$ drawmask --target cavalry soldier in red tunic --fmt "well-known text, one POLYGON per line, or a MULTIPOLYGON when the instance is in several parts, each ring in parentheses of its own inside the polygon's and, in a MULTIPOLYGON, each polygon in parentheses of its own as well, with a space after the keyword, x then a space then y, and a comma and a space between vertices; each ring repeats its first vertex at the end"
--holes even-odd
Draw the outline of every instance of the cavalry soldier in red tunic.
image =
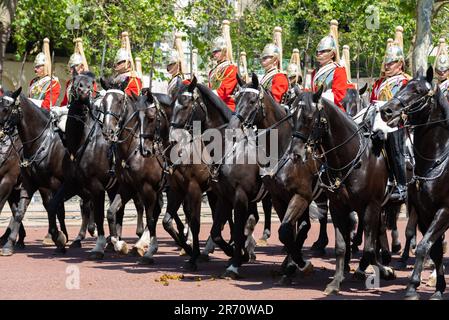
POLYGON ((122 47, 118 50, 114 61, 115 65, 114 72, 115 70, 116 75, 114 79, 114 83, 127 83, 124 90, 127 95, 131 95, 132 92, 137 95, 139 95, 142 88, 142 82, 135 70, 135 67, 132 56, 129 37, 127 32, 122 32, 122 47))
POLYGON ((232 61, 232 46, 229 34, 229 20, 223 20, 223 36, 215 38, 213 44, 212 53, 213 59, 218 63, 209 73, 208 80, 210 88, 215 91, 220 98, 221 98, 231 111, 235 112, 235 101, 232 95, 234 92, 237 85, 237 78, 238 68, 232 61))
POLYGON ((324 97, 334 102, 341 110, 345 112, 345 110, 341 102, 346 94, 346 91, 348 87, 348 79, 345 67, 339 63, 340 59, 338 45, 338 22, 335 20, 331 20, 331 33, 319 42, 316 53, 316 58, 320 66, 318 70, 314 70, 312 74, 312 89, 315 93, 321 87, 323 87, 323 97, 324 97))
POLYGON ((300 57, 298 49, 294 49, 291 57, 290 62, 287 67, 287 75, 289 82, 289 89, 286 95, 285 101, 288 105, 293 102, 296 96, 295 89, 297 87, 302 90, 303 89, 302 84, 302 78, 300 62, 300 57))
POLYGON ((55 106, 59 96, 61 87, 58 78, 51 75, 52 70, 51 67, 51 61, 49 45, 49 38, 44 38, 43 51, 36 56, 34 63, 34 70, 36 77, 31 81, 29 89, 29 98, 31 98, 35 104, 49 111, 51 106, 55 106))
POLYGON ((172 99, 175 98, 177 92, 181 83, 188 84, 189 82, 188 80, 184 80, 184 72, 185 68, 184 57, 184 52, 182 46, 182 34, 178 32, 175 35, 175 44, 174 49, 170 50, 166 66, 167 72, 172 76, 168 84, 168 94, 172 99))
MULTIPOLYGON (((393 98, 396 93, 412 78, 405 73, 405 60, 402 47, 402 27, 396 27, 396 38, 394 43, 389 41, 383 65, 382 77, 374 83, 370 101, 371 103, 375 103, 379 101, 388 101, 393 98)), ((405 143, 404 130, 400 129, 396 131, 388 133, 386 144, 386 150, 390 165, 396 181, 396 186, 390 199, 401 201, 405 200, 407 194, 406 187, 405 152, 405 143)))

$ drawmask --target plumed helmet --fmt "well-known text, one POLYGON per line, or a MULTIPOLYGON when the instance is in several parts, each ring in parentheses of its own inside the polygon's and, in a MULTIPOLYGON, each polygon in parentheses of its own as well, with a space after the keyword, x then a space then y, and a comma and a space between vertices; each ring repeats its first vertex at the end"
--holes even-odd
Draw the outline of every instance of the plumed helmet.
POLYGON ((79 53, 75 53, 73 54, 72 54, 69 60, 68 66, 71 68, 78 65, 83 64, 83 58, 79 53))
POLYGON ((131 61, 131 57, 127 49, 125 48, 120 48, 117 52, 116 57, 115 55, 114 63, 117 64, 120 62, 125 61, 131 61))
POLYGON ((271 43, 269 44, 268 44, 264 47, 261 58, 263 59, 263 58, 271 56, 275 57, 279 59, 280 55, 280 50, 278 46, 272 43, 271 43))
POLYGON ((213 40, 212 52, 220 51, 227 48, 227 46, 225 38, 221 36, 217 37, 213 40))
POLYGON ((172 64, 180 62, 180 59, 178 51, 174 49, 171 49, 168 53, 166 60, 166 64, 167 66, 172 64))
POLYGON ((287 67, 287 75, 289 78, 294 77, 295 77, 299 74, 300 70, 299 72, 300 69, 298 65, 294 63, 289 63, 287 67))
POLYGON ((446 54, 442 54, 436 59, 435 69, 440 72, 444 72, 448 70, 449 68, 449 56, 446 54))
POLYGON ((337 46, 334 38, 330 35, 326 36, 327 37, 322 38, 317 47, 317 52, 327 50, 331 50, 335 52, 336 54, 337 50, 337 46))
POLYGON ((401 47, 395 43, 387 48, 387 51, 385 57, 385 62, 386 64, 397 61, 402 61, 404 62, 405 60, 403 51, 401 47))
POLYGON ((44 65, 47 63, 47 59, 45 54, 42 52, 40 52, 36 57, 34 61, 34 67, 44 65))

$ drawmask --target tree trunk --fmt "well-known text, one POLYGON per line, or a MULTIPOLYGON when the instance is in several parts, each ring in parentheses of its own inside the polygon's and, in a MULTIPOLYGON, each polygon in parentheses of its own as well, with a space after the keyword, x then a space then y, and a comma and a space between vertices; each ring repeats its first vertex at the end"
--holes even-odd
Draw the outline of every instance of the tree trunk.
POLYGON ((16 11, 17 5, 18 0, 0 0, 0 88, 2 84, 3 70, 3 64, 5 56, 6 47, 9 40, 11 29, 11 24, 13 20, 16 11))
POLYGON ((427 69, 428 62, 428 51, 430 47, 431 43, 431 30, 432 12, 433 8, 434 0, 417 0, 417 14, 416 35, 416 39, 415 46, 413 54, 413 75, 416 77, 420 73, 424 74, 427 69))

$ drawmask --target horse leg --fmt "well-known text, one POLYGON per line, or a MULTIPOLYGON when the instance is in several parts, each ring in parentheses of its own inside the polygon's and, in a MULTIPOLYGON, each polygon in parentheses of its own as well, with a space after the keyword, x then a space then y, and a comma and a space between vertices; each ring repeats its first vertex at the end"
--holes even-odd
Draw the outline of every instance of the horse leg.
MULTIPOLYGON (((387 218, 388 218, 386 210, 381 209, 379 229, 377 245, 376 246, 376 253, 380 253, 380 257, 383 265, 385 266, 390 264, 391 260, 391 253, 389 248, 389 244, 387 234, 387 218)), ((377 259, 379 260, 379 256, 377 259)))
MULTIPOLYGON (((227 242, 223 239, 222 234, 222 226, 228 221, 232 221, 232 218, 228 217, 232 215, 232 208, 229 202, 224 199, 223 197, 219 197, 217 200, 215 212, 215 216, 213 216, 213 226, 212 224, 210 235, 214 243, 217 244, 219 248, 223 250, 228 257, 232 257, 233 253, 233 247, 227 242)), ((234 228, 232 228, 230 233, 232 233, 234 228)))
POLYGON ((118 216, 122 211, 127 202, 131 199, 127 196, 123 196, 121 192, 117 192, 114 198, 107 211, 107 218, 110 234, 112 246, 115 251, 121 254, 128 254, 128 247, 125 241, 121 240, 118 231, 118 226, 117 219, 118 221, 118 216))
POLYGON ((443 237, 442 237, 436 241, 430 250, 430 257, 435 264, 436 280, 436 286, 435 292, 430 299, 433 300, 442 300, 444 291, 445 291, 446 285, 444 274, 443 255, 443 237))
POLYGON ((158 249, 158 243, 156 234, 156 230, 157 224, 161 211, 162 211, 161 204, 159 201, 159 197, 162 197, 162 194, 157 194, 153 188, 148 187, 145 191, 145 210, 150 239, 148 250, 146 252, 138 261, 139 264, 150 264, 154 263, 153 255, 157 253, 158 249))
MULTIPOLYGON (((213 240, 212 241, 212 237, 209 233, 209 236, 206 242, 206 244, 202 252, 201 253, 199 258, 203 261, 208 261, 209 259, 209 254, 213 253, 215 249, 215 244, 213 240)), ((209 191, 207 194, 208 202, 211 209, 213 220, 217 215, 215 211, 216 211, 216 207, 218 199, 215 193, 209 191)))
POLYGON ((92 237, 96 237, 98 236, 98 232, 96 232, 95 217, 93 204, 91 200, 85 200, 81 199, 81 200, 89 210, 89 214, 88 225, 87 229, 89 233, 92 237))
POLYGON ((405 269, 407 266, 407 262, 409 258, 410 252, 410 247, 411 249, 413 239, 416 239, 416 231, 418 220, 418 218, 415 207, 409 203, 408 207, 409 211, 409 215, 407 223, 405 232, 406 240, 403 252, 399 260, 397 268, 400 269, 405 269))
POLYGON ((320 215, 319 222, 320 226, 319 235, 318 239, 314 243, 310 249, 321 255, 325 255, 325 249, 329 242, 327 233, 328 213, 328 199, 325 193, 323 191, 321 194, 315 201, 318 211, 320 215))
POLYGON ((145 227, 144 226, 143 218, 144 212, 144 207, 142 203, 138 197, 135 197, 134 200, 134 204, 136 209, 137 215, 136 236, 137 234, 138 238, 141 238, 144 232, 145 227))
POLYGON ((248 219, 246 222, 245 228, 245 232, 244 233, 246 237, 245 246, 245 248, 248 254, 248 261, 254 261, 256 260, 256 256, 255 252, 256 242, 253 236, 253 233, 256 225, 258 221, 257 203, 251 201, 248 205, 248 210, 249 214, 248 219))
POLYGON ((359 221, 357 225, 357 230, 355 235, 352 240, 351 250, 353 254, 359 252, 359 247, 362 243, 363 239, 364 221, 364 219, 363 218, 359 218, 359 221))
POLYGON ((234 253, 231 259, 231 263, 228 267, 222 277, 229 277, 235 279, 240 277, 239 272, 239 268, 242 263, 242 251, 244 247, 245 242, 245 238, 244 231, 246 222, 248 218, 248 198, 245 191, 238 187, 235 193, 234 208, 235 224, 233 232, 234 246, 234 253))
POLYGON ((328 284, 323 294, 329 295, 339 293, 341 283, 344 279, 344 273, 346 266, 346 260, 347 258, 346 253, 348 245, 350 245, 350 227, 351 223, 349 218, 350 210, 346 208, 337 208, 330 202, 330 211, 335 231, 335 243, 336 265, 336 269, 333 280, 328 284))
POLYGON ((190 184, 188 192, 189 194, 189 206, 191 210, 190 227, 193 236, 192 240, 192 253, 190 258, 183 267, 190 271, 197 271, 197 260, 200 254, 199 242, 200 222, 201 207, 202 193, 200 186, 196 183, 192 181, 190 184))
POLYGON ((99 260, 103 259, 104 255, 104 250, 107 243, 106 239, 103 225, 104 221, 104 208, 105 192, 101 191, 97 194, 93 194, 91 198, 94 210, 95 223, 98 231, 98 235, 95 247, 91 250, 91 254, 89 255, 89 259, 94 260, 99 260))
MULTIPOLYGON (((0 185, 0 213, 1 213, 5 204, 8 199, 10 191, 5 188, 7 187, 1 184, 0 185)), ((5 244, 10 233, 10 229, 8 227, 5 231, 5 232, 0 238, 0 245, 1 245, 5 244)), ((14 216, 14 212, 11 207, 12 214, 12 218, 14 216)))
POLYGON ((177 245, 181 247, 185 250, 187 254, 192 255, 192 248, 186 242, 186 238, 184 234, 184 225, 178 215, 177 212, 183 202, 185 197, 171 188, 170 189, 167 196, 167 212, 166 212, 162 222, 164 228, 171 236, 174 240, 177 245), (173 218, 177 226, 178 231, 176 231, 173 225, 173 218))
MULTIPOLYGON (((15 216, 18 209, 18 206, 20 198, 20 190, 15 189, 14 188, 8 198, 8 202, 11 210, 13 214, 12 220, 14 219, 13 217, 15 216)), ((25 245, 24 240, 26 236, 26 232, 22 221, 20 224, 19 231, 19 235, 17 243, 15 244, 15 248, 18 249, 24 249, 25 245)), ((10 228, 9 231, 11 230, 10 228)))
POLYGON ((90 212, 90 208, 89 204, 84 201, 83 202, 81 198, 80 202, 81 220, 82 218, 81 225, 81 226, 78 234, 75 239, 71 242, 70 248, 82 248, 81 241, 85 239, 88 225, 90 212))
POLYGON ((266 241, 270 238, 271 234, 271 226, 272 206, 273 208, 272 200, 270 195, 266 195, 262 200, 262 204, 264 213, 264 229, 262 237, 258 241, 257 245, 261 246, 265 246, 269 243, 266 241))
POLYGON ((424 265, 424 261, 430 250, 437 240, 441 240, 441 236, 442 237, 449 226, 449 210, 445 208, 440 208, 436 213, 428 229, 423 238, 417 246, 416 253, 415 265, 408 285, 406 291, 406 299, 418 299, 419 297, 417 289, 420 284, 421 280, 421 273, 423 269, 424 265))
POLYGON ((396 254, 400 253, 401 247, 402 249, 401 244, 399 239, 399 235, 397 227, 397 221, 399 217, 401 205, 387 205, 385 209, 387 217, 387 227, 390 231, 391 229, 392 243, 391 253, 396 254))
MULTIPOLYGON (((278 231, 279 235, 279 239, 284 245, 287 250, 288 255, 301 271, 311 267, 309 261, 304 261, 301 250, 295 243, 297 222, 302 216, 306 210, 309 204, 310 203, 299 194, 295 194, 290 200, 284 217, 278 231)), ((297 269, 292 267, 287 267, 285 276, 281 281, 282 284, 291 283, 289 279, 297 269)))

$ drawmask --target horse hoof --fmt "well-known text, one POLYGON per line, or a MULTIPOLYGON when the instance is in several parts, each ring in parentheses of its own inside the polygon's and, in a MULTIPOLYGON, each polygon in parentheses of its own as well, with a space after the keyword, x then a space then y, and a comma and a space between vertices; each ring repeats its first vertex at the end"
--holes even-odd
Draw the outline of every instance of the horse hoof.
POLYGON ((88 260, 102 260, 104 257, 104 253, 102 252, 91 252, 91 253, 88 258, 90 259, 88 260))
POLYGON ((440 291, 436 291, 431 297, 429 300, 443 300, 443 296, 441 292, 440 291))
POLYGON ((47 235, 43 240, 42 242, 43 246, 53 246, 54 244, 54 243, 50 235, 47 235))
POLYGON ((394 270, 392 268, 388 267, 384 267, 384 272, 381 273, 381 279, 388 281, 396 279, 396 275, 394 270))
POLYGON ((137 264, 140 265, 150 265, 154 264, 154 259, 150 257, 144 256, 143 256, 137 260, 137 264))
POLYGON ((426 283, 426 286, 431 287, 436 287, 436 276, 433 276, 433 273, 429 278, 426 283))
POLYGON ((416 292, 412 292, 414 293, 407 293, 405 297, 405 300, 420 300, 420 297, 418 293, 416 292))
POLYGON ((256 260, 256 255, 255 253, 251 253, 250 255, 249 253, 249 258, 248 262, 251 263, 255 262, 256 260))
POLYGON ((205 254, 201 254, 198 258, 198 262, 209 262, 210 260, 210 259, 209 255, 205 254))
POLYGON ((181 248, 180 253, 179 251, 179 256, 188 256, 188 255, 184 248, 181 248))
POLYGON ((275 286, 290 286, 292 285, 292 281, 291 277, 287 276, 288 275, 283 275, 280 280, 275 283, 275 286))
POLYGON ((63 255, 66 253, 66 249, 63 247, 58 247, 54 250, 53 254, 54 256, 58 256, 63 255))
POLYGON ((17 250, 23 250, 25 249, 25 245, 24 242, 18 242, 14 245, 14 249, 17 250))
POLYGON ((4 246, 8 241, 8 238, 6 237, 4 238, 0 238, 0 246, 4 246))
POLYGON ((95 225, 92 225, 88 226, 88 233, 92 236, 90 237, 94 237, 98 236, 96 234, 96 229, 95 225))
POLYGON ((314 267, 312 263, 310 261, 306 261, 306 263, 304 267, 303 268, 299 268, 300 274, 300 275, 304 277, 307 276, 311 275, 314 271, 314 267))
POLYGON ((394 244, 393 243, 391 252, 394 254, 399 254, 402 248, 401 244, 400 243, 398 244, 394 244))
POLYGON ((3 247, 1 251, 1 255, 4 256, 12 256, 14 254, 14 250, 11 248, 7 248, 3 247))
POLYGON ((189 261, 188 261, 184 263, 183 269, 184 269, 191 272, 197 271, 197 267, 196 263, 189 261))
POLYGON ((313 251, 321 252, 326 250, 325 249, 328 243, 328 241, 324 241, 316 240, 318 241, 314 242, 311 248, 312 252, 313 251))
POLYGON ((338 294, 340 290, 338 285, 329 284, 326 288, 324 292, 325 295, 327 296, 334 295, 338 294))
POLYGON ((76 248, 80 248, 82 247, 81 240, 75 240, 71 243, 70 248, 74 249, 76 248))
POLYGON ((145 253, 145 250, 143 248, 134 246, 129 253, 132 256, 143 257, 145 253))
POLYGON ((120 249, 118 251, 119 254, 123 255, 127 255, 129 252, 129 248, 126 242, 122 241, 118 241, 120 242, 120 249))
POLYGON ((268 246, 268 242, 267 239, 262 238, 257 241, 257 246, 263 247, 268 246))
POLYGON ((222 279, 228 279, 236 280, 241 279, 241 276, 237 273, 233 271, 229 270, 226 270, 221 276, 222 279))

